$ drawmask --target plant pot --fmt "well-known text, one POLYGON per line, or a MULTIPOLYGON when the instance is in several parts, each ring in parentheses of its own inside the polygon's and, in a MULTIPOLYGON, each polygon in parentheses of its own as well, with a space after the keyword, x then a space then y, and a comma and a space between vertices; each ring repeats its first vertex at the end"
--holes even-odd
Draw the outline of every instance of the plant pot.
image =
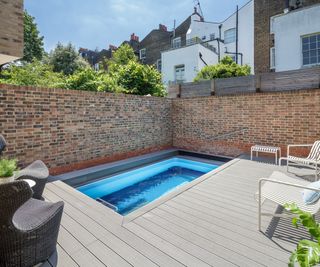
POLYGON ((0 178, 0 184, 2 184, 12 182, 15 180, 14 177, 14 175, 10 177, 3 177, 5 178, 1 177, 0 178))

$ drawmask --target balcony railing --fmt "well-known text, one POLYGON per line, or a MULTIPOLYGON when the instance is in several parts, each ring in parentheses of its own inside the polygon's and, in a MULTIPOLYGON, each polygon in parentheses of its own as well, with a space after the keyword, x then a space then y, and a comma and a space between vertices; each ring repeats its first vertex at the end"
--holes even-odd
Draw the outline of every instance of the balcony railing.
POLYGON ((182 48, 194 45, 199 44, 203 46, 217 54, 218 54, 216 48, 208 43, 209 42, 214 40, 215 39, 211 39, 208 41, 202 41, 199 37, 195 37, 186 40, 186 45, 182 46, 177 46, 176 44, 172 44, 171 49, 173 50, 182 48))

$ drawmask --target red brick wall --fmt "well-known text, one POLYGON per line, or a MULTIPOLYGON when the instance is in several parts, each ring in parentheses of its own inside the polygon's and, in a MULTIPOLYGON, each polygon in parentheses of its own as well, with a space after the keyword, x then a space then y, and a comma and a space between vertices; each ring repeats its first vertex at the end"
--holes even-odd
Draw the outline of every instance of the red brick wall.
POLYGON ((281 146, 284 154, 287 144, 313 143, 316 139, 320 139, 320 90, 307 90, 303 91, 267 93, 244 95, 203 97, 188 99, 173 99, 173 145, 177 147, 206 153, 215 154, 237 155, 245 151, 250 151, 250 146, 254 144, 274 145, 281 146), (223 135, 231 132, 235 133, 228 135, 223 135), (243 128, 243 132, 236 131, 243 128))
POLYGON ((320 90, 309 90, 225 96, 218 96, 178 99, 172 99, 69 90, 23 87, 0 85, 0 132, 7 138, 8 146, 5 155, 18 158, 21 164, 25 165, 37 159, 41 159, 50 166, 52 174, 59 173, 143 154, 153 151, 174 147, 212 154, 229 155, 233 156, 249 151, 251 144, 280 145, 285 153, 286 144, 313 143, 320 135, 320 90))
POLYGON ((7 139, 8 145, 5 155, 17 157, 23 166, 37 159, 41 159, 50 166, 53 173, 75 169, 146 153, 172 146, 172 131, 171 112, 172 104, 170 99, 117 94, 87 92, 83 91, 10 86, 6 85, 0 85, 0 131, 7 139))

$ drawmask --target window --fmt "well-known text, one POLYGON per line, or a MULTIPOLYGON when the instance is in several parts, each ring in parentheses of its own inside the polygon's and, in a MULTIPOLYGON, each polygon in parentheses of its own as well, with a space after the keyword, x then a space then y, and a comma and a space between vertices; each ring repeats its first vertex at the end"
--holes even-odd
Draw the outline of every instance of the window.
POLYGON ((302 37, 302 60, 303 66, 311 65, 320 64, 320 33, 319 33, 311 35, 302 37))
POLYGON ((162 66, 162 64, 161 59, 158 59, 156 63, 156 67, 159 72, 161 72, 162 66))
POLYGON ((202 36, 202 41, 205 41, 206 40, 206 36, 204 36, 206 35, 202 36))
POLYGON ((175 66, 175 81, 179 83, 183 82, 185 77, 185 66, 183 65, 178 65, 180 66, 175 66))
POLYGON ((180 48, 181 46, 181 37, 176 37, 178 38, 173 39, 172 44, 172 48, 180 48))
POLYGON ((232 43, 236 41, 236 29, 234 28, 230 29, 229 29, 224 32, 224 42, 225 44, 232 43))
POLYGON ((145 59, 146 57, 146 48, 144 48, 139 51, 140 57, 140 59, 145 59))
POLYGON ((270 50, 270 69, 275 69, 276 65, 275 58, 275 47, 271 47, 270 50))
POLYGON ((210 40, 214 40, 215 38, 215 34, 213 33, 211 34, 210 35, 210 40))

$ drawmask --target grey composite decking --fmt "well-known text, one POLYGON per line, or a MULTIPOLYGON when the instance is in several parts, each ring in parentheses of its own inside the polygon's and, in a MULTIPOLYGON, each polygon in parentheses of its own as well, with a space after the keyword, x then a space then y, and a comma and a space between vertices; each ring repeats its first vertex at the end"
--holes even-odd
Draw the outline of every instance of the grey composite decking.
MULTIPOLYGON (((60 181, 56 181, 48 184, 45 190, 45 198, 50 201, 64 200, 65 206, 58 241, 57 253, 47 262, 47 266, 203 266, 287 266, 288 259, 298 240, 309 237, 303 229, 292 228, 290 219, 275 219, 268 217, 263 217, 264 234, 257 231, 257 204, 253 196, 257 190, 258 178, 267 177, 275 170, 285 170, 277 166, 254 162, 242 159, 235 159, 227 167, 210 175, 207 179, 159 205, 129 222, 123 221, 121 216, 60 181)), ((275 204, 267 202, 263 205, 265 211, 282 211, 275 204)))

